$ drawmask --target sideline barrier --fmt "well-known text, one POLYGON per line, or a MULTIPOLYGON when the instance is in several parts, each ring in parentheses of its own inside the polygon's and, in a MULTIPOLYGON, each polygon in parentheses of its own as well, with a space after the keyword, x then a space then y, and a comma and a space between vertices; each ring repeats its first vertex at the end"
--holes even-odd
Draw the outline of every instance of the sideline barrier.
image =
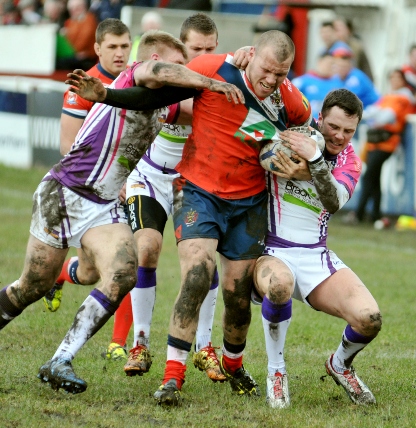
POLYGON ((59 146, 60 118, 64 91, 66 90, 66 85, 59 82, 42 79, 34 79, 23 77, 1 77, 0 82, 0 160, 3 164, 16 167, 27 168, 39 164, 47 166, 51 166, 61 158, 59 146))
POLYGON ((0 57, 0 73, 43 75, 47 76, 52 74, 55 70, 56 44, 56 35, 58 27, 56 24, 44 24, 35 26, 15 25, 10 25, 0 26, 0 57))

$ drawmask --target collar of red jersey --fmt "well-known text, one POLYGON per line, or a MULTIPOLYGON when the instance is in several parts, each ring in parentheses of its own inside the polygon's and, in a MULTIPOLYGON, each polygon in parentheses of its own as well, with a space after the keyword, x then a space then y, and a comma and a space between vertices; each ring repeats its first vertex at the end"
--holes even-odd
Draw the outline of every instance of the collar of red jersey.
POLYGON ((263 110, 266 113, 270 120, 275 121, 279 121, 279 111, 283 106, 281 99, 281 95, 279 87, 269 96, 263 99, 259 98, 255 93, 252 88, 251 82, 248 79, 244 70, 240 70, 244 83, 247 89, 263 110))

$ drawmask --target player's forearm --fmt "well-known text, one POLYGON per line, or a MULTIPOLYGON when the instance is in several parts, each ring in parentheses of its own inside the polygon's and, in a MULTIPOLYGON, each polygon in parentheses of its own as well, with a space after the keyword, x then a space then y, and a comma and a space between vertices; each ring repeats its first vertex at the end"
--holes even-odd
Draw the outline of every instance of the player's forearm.
POLYGON ((114 107, 122 108, 132 110, 149 110, 161 108, 181 101, 192 97, 196 94, 196 90, 185 88, 180 88, 168 86, 158 89, 151 89, 137 86, 137 87, 122 89, 113 89, 107 88, 106 98, 102 103, 110 105, 114 107))
POLYGON ((181 87, 192 88, 199 90, 206 89, 210 89, 214 82, 214 80, 191 70, 183 66, 176 64, 172 64, 160 62, 156 62, 152 69, 153 77, 156 81, 158 83, 162 85, 168 85, 181 87))
POLYGON ((341 183, 337 182, 324 160, 323 156, 314 161, 309 163, 309 169, 321 202, 325 209, 331 214, 335 213, 349 200, 349 195, 346 189, 341 183))

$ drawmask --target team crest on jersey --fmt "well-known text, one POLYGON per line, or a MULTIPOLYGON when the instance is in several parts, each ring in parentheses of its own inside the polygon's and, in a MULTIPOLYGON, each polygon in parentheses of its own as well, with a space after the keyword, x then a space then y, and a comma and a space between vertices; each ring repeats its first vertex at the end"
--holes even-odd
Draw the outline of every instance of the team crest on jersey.
POLYGON ((284 105, 282 101, 281 93, 279 88, 269 96, 271 103, 277 107, 279 109, 283 108, 284 105))
POLYGON ((191 209, 191 210, 186 213, 185 216, 185 223, 187 227, 193 226, 193 224, 197 221, 198 215, 198 213, 194 210, 191 209))
POLYGON ((237 138, 243 142, 249 145, 258 146, 258 142, 271 139, 276 133, 276 129, 274 125, 270 122, 264 118, 264 116, 260 114, 256 111, 250 108, 249 109, 248 113, 243 123, 238 130, 233 136, 237 138))
POLYGON ((67 102, 68 104, 73 105, 77 104, 77 94, 76 94, 72 92, 68 92, 67 102))

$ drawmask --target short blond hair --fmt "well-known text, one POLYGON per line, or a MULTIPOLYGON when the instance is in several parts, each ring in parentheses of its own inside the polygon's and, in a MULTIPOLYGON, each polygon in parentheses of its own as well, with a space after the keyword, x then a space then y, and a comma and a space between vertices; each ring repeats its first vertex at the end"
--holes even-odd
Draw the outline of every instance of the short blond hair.
POLYGON ((272 48, 275 56, 278 62, 282 62, 286 60, 291 57, 294 58, 295 52, 295 46, 292 40, 286 33, 276 30, 271 30, 264 33, 259 37, 255 46, 257 53, 260 53, 263 49, 267 47, 272 48))
POLYGON ((188 57, 187 52, 185 45, 178 39, 169 33, 159 30, 150 30, 141 35, 140 41, 137 52, 137 61, 144 61, 149 60, 152 54, 156 53, 163 57, 164 51, 168 48, 176 50, 182 54, 187 61, 188 57))

